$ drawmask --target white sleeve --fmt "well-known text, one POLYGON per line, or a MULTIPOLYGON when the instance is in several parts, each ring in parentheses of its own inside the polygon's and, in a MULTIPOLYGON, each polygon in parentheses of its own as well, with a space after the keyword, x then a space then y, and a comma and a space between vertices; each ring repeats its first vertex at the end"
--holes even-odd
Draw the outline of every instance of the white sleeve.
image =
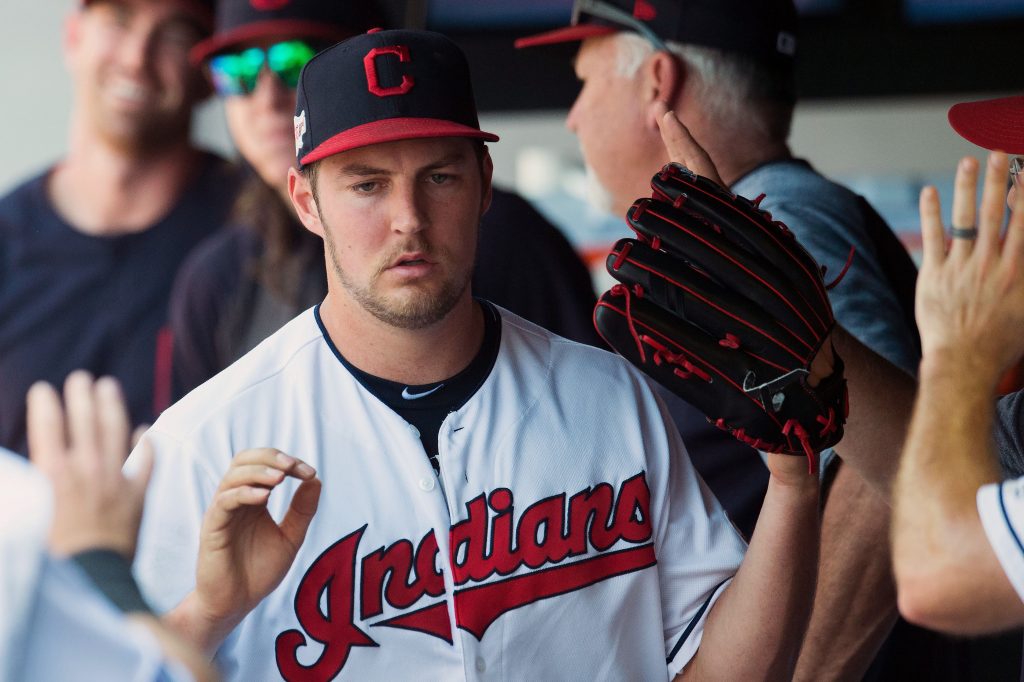
POLYGON ((51 559, 44 562, 22 652, 17 680, 60 680, 64 681, 119 680, 143 682, 192 679, 183 670, 165 660, 163 652, 153 633, 141 625, 128 620, 98 593, 82 572, 68 560, 56 561, 51 559))
POLYGON ((979 514, 988 539, 1004 571, 1020 597, 1024 602, 1024 529, 1024 477, 986 485, 979 488, 976 499, 979 514))
POLYGON ((735 574, 746 550, 746 544, 717 500, 694 469, 679 435, 659 399, 663 423, 654 427, 662 432, 658 438, 651 438, 651 443, 663 454, 651 459, 652 500, 651 511, 654 520, 656 549, 662 597, 662 610, 667 664, 670 677, 677 675, 692 658, 700 645, 708 614, 735 574))
MULTIPOLYGON (((203 516, 220 481, 183 443, 153 427, 145 436, 153 448, 155 459, 154 469, 147 492, 134 566, 134 572, 143 595, 157 613, 166 613, 179 603, 194 587, 200 533, 203 516)), ((132 453, 125 465, 126 472, 132 473, 137 464, 136 453, 132 453)))

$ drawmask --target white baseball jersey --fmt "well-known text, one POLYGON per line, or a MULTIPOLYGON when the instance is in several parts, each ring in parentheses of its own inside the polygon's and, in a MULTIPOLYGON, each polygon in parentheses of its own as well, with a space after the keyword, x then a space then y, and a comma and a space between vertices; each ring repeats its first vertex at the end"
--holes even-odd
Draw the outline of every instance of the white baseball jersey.
MULTIPOLYGON (((614 354, 564 340, 503 310, 500 348, 493 368, 476 394, 443 421, 439 434, 440 477, 434 474, 415 429, 366 390, 344 367, 312 309, 300 315, 244 357, 165 412, 148 433, 158 455, 137 556, 137 572, 146 595, 163 610, 172 607, 193 587, 200 520, 235 452, 254 447, 274 447, 314 465, 324 485, 318 511, 295 562, 281 585, 242 622, 217 655, 229 680, 410 678, 431 679, 663 679, 680 671, 697 650, 708 611, 740 564, 746 546, 691 467, 682 442, 644 376, 614 354)), ((290 479, 268 500, 272 517, 281 520, 297 483, 290 479)))
POLYGON ((982 486, 979 490, 976 499, 980 517, 988 539, 1007 576, 1020 597, 1024 601, 1024 477, 982 486))

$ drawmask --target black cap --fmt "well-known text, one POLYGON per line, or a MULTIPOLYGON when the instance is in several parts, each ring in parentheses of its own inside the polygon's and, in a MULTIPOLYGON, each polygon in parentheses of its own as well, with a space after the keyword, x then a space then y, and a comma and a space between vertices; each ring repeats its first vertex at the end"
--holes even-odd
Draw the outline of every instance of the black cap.
POLYGON ((438 32, 399 30, 375 30, 346 40, 317 54, 303 69, 297 88, 295 124, 297 162, 299 166, 351 149, 396 140, 438 137, 465 137, 497 142, 498 136, 480 130, 467 61, 461 49, 438 32))
POLYGON ((575 0, 571 26, 517 40, 515 44, 519 48, 573 41, 627 30, 641 34, 662 50, 666 41, 716 48, 724 51, 741 53, 762 61, 791 64, 795 55, 798 17, 793 0, 575 0))
POLYGON ((194 47, 190 54, 191 60, 197 64, 211 56, 237 45, 265 38, 288 37, 319 39, 329 44, 362 32, 382 22, 382 14, 375 0, 218 0, 214 34, 194 47))

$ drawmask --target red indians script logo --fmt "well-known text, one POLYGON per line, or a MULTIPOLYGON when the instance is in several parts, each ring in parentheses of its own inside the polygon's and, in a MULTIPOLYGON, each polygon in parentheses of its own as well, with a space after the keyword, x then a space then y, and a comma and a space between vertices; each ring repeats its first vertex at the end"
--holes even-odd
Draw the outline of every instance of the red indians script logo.
POLYGON ((291 0, 249 0, 252 7, 259 11, 270 11, 283 8, 289 4, 291 0))
MULTIPOLYGON (((502 488, 467 502, 468 517, 449 529, 451 556, 447 558, 453 581, 456 625, 481 640, 489 626, 506 612, 542 600, 576 591, 604 580, 656 565, 649 514, 650 492, 643 472, 625 481, 617 491, 607 482, 581 491, 569 498, 565 493, 537 501, 515 518, 512 491, 502 488), (620 541, 638 546, 608 551, 620 541), (573 562, 566 559, 591 555, 573 562)), ((366 525, 333 544, 312 563, 300 583, 293 604, 301 628, 282 632, 275 641, 278 670, 286 680, 329 680, 340 672, 354 647, 378 647, 365 627, 389 627, 417 631, 453 644, 443 575, 439 570, 438 543, 432 530, 414 543, 406 539, 360 554, 359 547, 366 525), (297 650, 307 645, 308 637, 324 645, 320 658, 308 667, 298 661, 297 650), (403 614, 370 622, 383 614, 385 602, 403 614)))
POLYGON ((407 74, 402 76, 401 81, 398 85, 387 87, 380 85, 377 67, 377 58, 389 55, 397 57, 399 62, 405 63, 410 61, 409 50, 407 46, 388 46, 371 49, 364 57, 364 66, 369 92, 381 97, 405 94, 411 90, 414 84, 414 79, 407 74))

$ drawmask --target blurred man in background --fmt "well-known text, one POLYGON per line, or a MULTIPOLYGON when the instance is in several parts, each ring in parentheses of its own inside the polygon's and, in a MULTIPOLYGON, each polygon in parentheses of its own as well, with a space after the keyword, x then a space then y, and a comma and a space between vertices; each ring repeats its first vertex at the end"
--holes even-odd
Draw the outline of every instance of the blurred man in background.
POLYGON ((0 446, 26 454, 25 394, 38 379, 58 385, 76 367, 116 377, 123 385, 133 424, 150 422, 170 400, 170 339, 166 326, 169 290, 182 260, 195 244, 221 226, 236 192, 236 173, 225 161, 192 147, 190 137, 192 109, 209 91, 201 73, 188 62, 188 51, 209 32, 213 21, 210 3, 197 0, 85 0, 67 18, 63 43, 74 91, 67 156, 0 199, 0 341, 0 446))

